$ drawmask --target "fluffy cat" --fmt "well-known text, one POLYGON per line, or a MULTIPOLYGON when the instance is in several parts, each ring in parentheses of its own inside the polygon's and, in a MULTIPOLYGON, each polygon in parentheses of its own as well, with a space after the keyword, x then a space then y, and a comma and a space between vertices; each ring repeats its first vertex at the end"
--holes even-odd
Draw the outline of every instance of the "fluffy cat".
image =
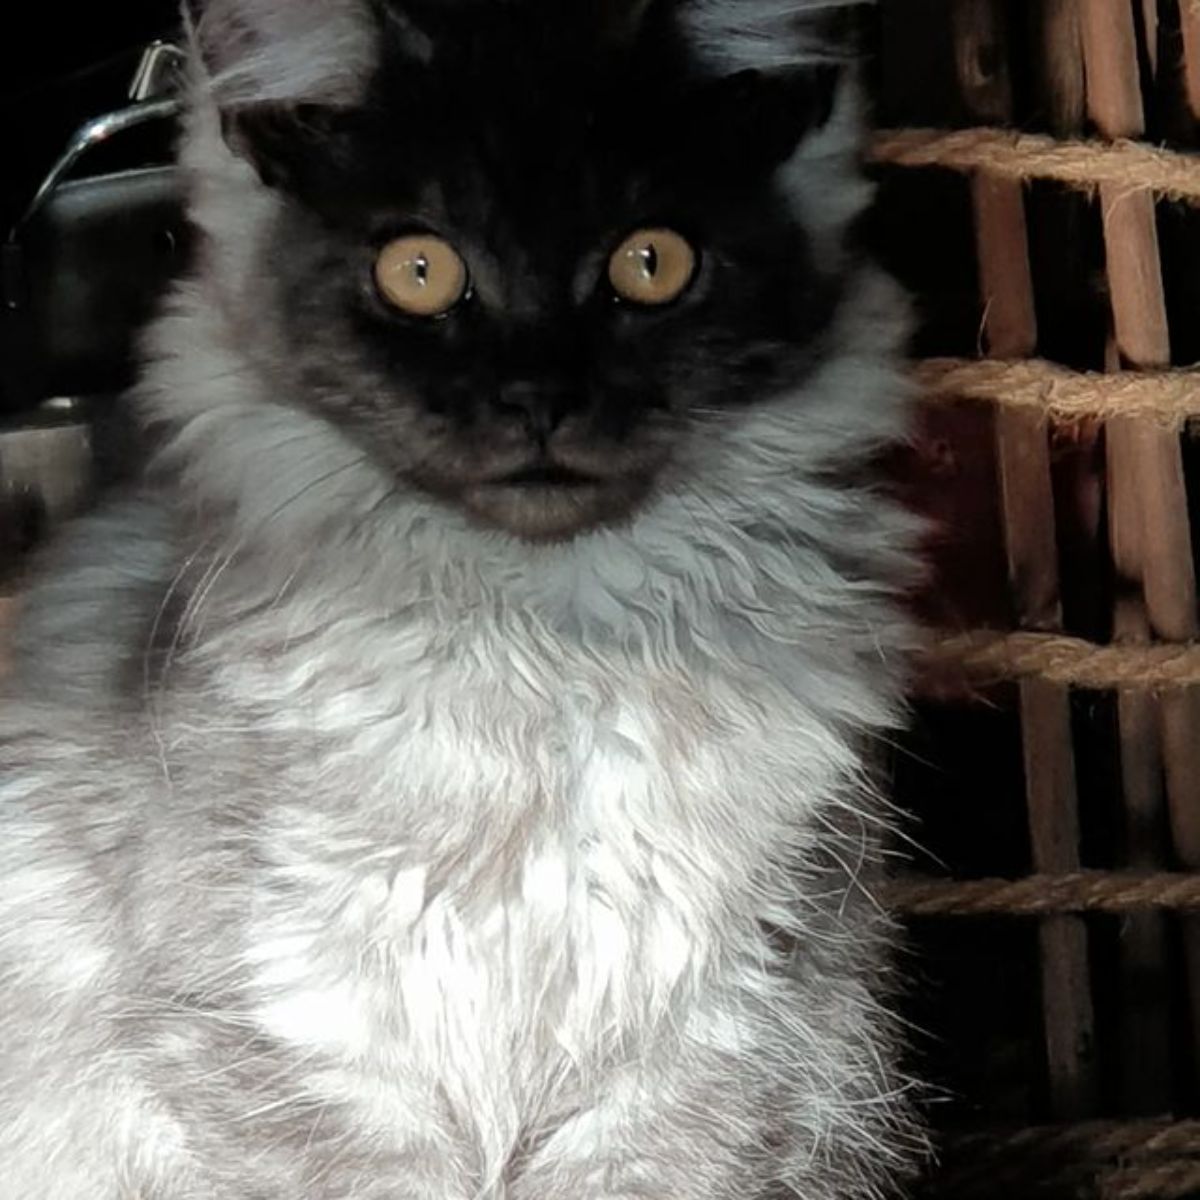
POLYGON ((136 405, 159 447, 145 485, 77 524, 50 550, 24 595, 0 721, 0 1178, 19 1200, 736 1200, 793 1193, 810 1200, 883 1196, 907 1177, 917 1144, 886 1007, 887 926, 867 892, 883 808, 866 767, 871 742, 895 723, 906 629, 895 596, 913 577, 913 523, 870 483, 873 457, 905 430, 905 392, 894 366, 905 323, 902 297, 856 250, 849 229, 869 195, 857 172, 859 122, 850 74, 837 59, 838 5, 817 0, 210 0, 188 14, 195 69, 181 154, 201 248, 150 332, 136 405))

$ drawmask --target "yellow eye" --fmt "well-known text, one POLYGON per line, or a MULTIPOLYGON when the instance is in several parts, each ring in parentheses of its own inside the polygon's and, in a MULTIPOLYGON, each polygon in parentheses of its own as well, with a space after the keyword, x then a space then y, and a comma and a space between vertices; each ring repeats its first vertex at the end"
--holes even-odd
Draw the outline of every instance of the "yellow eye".
POLYGON ((414 234, 395 239, 383 247, 376 261, 374 273, 378 290, 388 303, 412 315, 431 317, 444 314, 463 298, 468 286, 468 273, 463 259, 447 241, 430 234, 414 234))
POLYGON ((678 298, 692 282, 696 266, 696 252, 680 234, 666 228, 649 228, 635 231, 624 240, 610 258, 608 270, 610 283, 619 296, 630 302, 650 306, 666 304, 678 298))

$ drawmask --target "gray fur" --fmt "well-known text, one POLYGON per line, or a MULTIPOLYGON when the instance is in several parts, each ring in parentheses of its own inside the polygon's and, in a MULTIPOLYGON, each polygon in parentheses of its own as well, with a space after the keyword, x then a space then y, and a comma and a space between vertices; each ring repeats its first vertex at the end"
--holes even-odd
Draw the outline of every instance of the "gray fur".
POLYGON ((843 57, 837 42, 826 37, 829 22, 844 15, 847 9, 864 6, 873 0, 742 0, 733 4, 726 0, 686 0, 681 9, 685 27, 696 48, 713 62, 730 70, 792 68, 799 64, 836 61, 843 57))
POLYGON ((207 81, 213 97, 222 105, 237 107, 259 104, 303 103, 347 106, 359 99, 376 57, 376 34, 368 0, 205 0, 202 17, 195 25, 193 36, 207 70, 207 81))
MULTIPOLYGON (((886 1005, 888 927, 868 895, 884 810, 864 767, 868 743, 897 723, 908 629, 893 598, 912 578, 913 520, 863 485, 829 482, 904 432, 907 394, 895 366, 905 327, 903 298, 871 268, 855 267, 820 363, 788 402, 711 414, 654 497, 629 523, 550 545, 528 545, 403 488, 334 426, 269 391, 255 364, 273 345, 251 265, 276 203, 224 146, 201 88, 183 155, 210 250, 199 278, 179 288, 148 339, 149 366, 138 396, 147 420, 168 431, 156 493, 131 497, 77 526, 29 592, 0 726, 0 1167, 4 1195, 39 1200, 737 1200, 792 1190, 805 1200, 880 1197, 907 1177, 917 1144, 886 1005)), ((827 261, 865 196, 852 175, 854 123, 843 115, 794 162, 796 204, 823 208, 827 261)), ((709 38, 720 10, 774 14, 770 4, 697 4, 709 38)), ((258 77, 263 93, 304 73, 274 67, 258 77)), ((285 5, 244 0, 237 10, 284 19, 285 5)))

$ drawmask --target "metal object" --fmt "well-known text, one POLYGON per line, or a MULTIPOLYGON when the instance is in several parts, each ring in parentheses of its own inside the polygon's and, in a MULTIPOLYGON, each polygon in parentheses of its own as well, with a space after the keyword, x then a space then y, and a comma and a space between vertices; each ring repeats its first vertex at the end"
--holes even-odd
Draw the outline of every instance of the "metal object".
POLYGON ((187 56, 181 48, 171 43, 156 41, 146 48, 140 59, 128 92, 132 104, 88 121, 76 131, 42 183, 28 206, 9 234, 8 242, 15 243, 22 228, 34 218, 59 185, 89 151, 117 135, 152 122, 174 118, 181 110, 183 101, 175 94, 187 56))
POLYGON ((80 510, 90 494, 93 474, 92 434, 90 428, 76 416, 56 414, 59 420, 0 431, 0 505, 16 496, 36 498, 43 520, 49 524, 56 524, 80 510))
MULTIPOLYGON (((47 527, 80 510, 89 496, 95 475, 92 406, 85 397, 58 394, 20 412, 16 425, 0 424, 0 560, 17 555, 47 527)), ((83 158, 95 148, 120 135, 150 123, 173 119, 180 111, 185 53, 176 45, 159 41, 145 48, 129 86, 125 106, 87 121, 74 133, 5 240, 0 241, 0 314, 8 323, 1 328, 5 348, 0 364, 4 374, 6 395, 20 398, 28 382, 24 352, 27 342, 21 322, 29 298, 25 238, 32 220, 39 216, 83 158)), ((39 401, 34 393, 27 400, 39 401)))
POLYGON ((22 229, 39 211, 58 186, 88 151, 117 135, 150 122, 172 118, 178 114, 182 104, 176 97, 141 102, 94 119, 86 123, 73 135, 66 148, 38 189, 29 205, 10 233, 8 241, 14 242, 22 229))
POLYGON ((128 98, 135 103, 162 98, 174 92, 178 87, 186 60, 186 54, 179 46, 163 41, 156 41, 146 48, 142 55, 129 89, 128 98))

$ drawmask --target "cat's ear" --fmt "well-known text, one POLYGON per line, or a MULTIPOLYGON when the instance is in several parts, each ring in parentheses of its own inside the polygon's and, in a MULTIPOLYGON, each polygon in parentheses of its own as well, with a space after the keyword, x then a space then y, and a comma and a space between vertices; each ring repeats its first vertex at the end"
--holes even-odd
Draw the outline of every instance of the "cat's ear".
POLYGON ((785 71, 743 70, 703 86, 690 100, 683 115, 694 155, 718 171, 732 164, 739 170, 770 169, 789 159, 806 135, 825 125, 832 112, 841 71, 835 64, 821 63, 785 71))
POLYGON ((860 9, 871 4, 866 0, 828 0, 673 0, 683 36, 700 58, 729 73, 747 69, 785 72, 822 63, 844 62, 853 55, 861 21, 860 9))
POLYGON ((672 0, 678 28, 691 51, 715 81, 701 90, 694 119, 718 160, 732 153, 747 166, 777 164, 788 158, 807 134, 826 124, 834 110, 847 64, 854 59, 862 19, 847 0, 672 0))
POLYGON ((360 101, 379 54, 380 20, 373 0, 185 0, 193 44, 214 100, 222 110, 258 105, 316 105, 342 108, 360 101))
POLYGON ((381 20, 375 0, 185 0, 185 10, 202 88, 218 111, 226 142, 236 154, 250 162, 268 185, 286 184, 319 140, 327 139, 334 124, 364 99, 380 56, 381 20))

